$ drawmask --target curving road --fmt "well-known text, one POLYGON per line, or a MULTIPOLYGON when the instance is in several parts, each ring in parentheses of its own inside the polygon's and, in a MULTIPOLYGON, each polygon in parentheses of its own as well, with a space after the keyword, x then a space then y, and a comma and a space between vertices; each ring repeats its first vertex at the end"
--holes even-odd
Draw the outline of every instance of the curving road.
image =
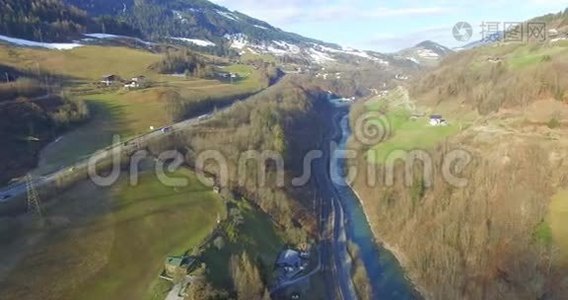
MULTIPOLYGON (((207 118, 200 117, 190 119, 165 127, 166 130, 159 129, 111 146, 96 152, 70 166, 68 166, 57 171, 34 178, 33 182, 35 187, 38 188, 48 184, 54 183, 59 176, 77 170, 86 169, 90 160, 96 160, 98 161, 111 156, 114 151, 120 151, 120 153, 132 153, 139 150, 139 145, 142 145, 153 139, 166 136, 190 126, 205 122, 207 118)), ((27 191, 25 182, 21 181, 0 189, 0 203, 5 202, 9 202, 18 199, 19 196, 24 196, 27 191)))

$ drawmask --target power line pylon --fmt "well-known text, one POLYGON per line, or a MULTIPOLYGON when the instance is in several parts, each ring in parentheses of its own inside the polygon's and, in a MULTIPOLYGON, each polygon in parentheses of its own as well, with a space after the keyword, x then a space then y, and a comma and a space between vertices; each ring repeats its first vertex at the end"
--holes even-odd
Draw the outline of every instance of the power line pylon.
POLYGON ((26 177, 27 202, 27 212, 39 216, 40 219, 42 219, 42 214, 40 204, 40 200, 36 190, 33 183, 33 179, 30 173, 26 177))

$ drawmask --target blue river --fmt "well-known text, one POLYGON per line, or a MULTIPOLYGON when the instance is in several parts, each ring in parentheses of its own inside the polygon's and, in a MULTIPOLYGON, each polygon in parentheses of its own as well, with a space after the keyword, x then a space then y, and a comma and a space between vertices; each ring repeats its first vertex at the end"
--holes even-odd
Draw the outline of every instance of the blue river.
MULTIPOLYGON (((347 238, 358 246, 360 250, 360 255, 370 279, 373 295, 372 299, 422 299, 416 291, 411 283, 404 274, 404 272, 394 255, 382 247, 376 242, 361 205, 357 197, 343 179, 343 183, 335 178, 334 184, 341 196, 341 204, 344 210, 347 223, 346 226, 347 238)), ((338 145, 338 150, 342 150, 346 148, 346 144, 351 132, 349 125, 348 115, 341 117, 340 126, 342 135, 338 145)), ((338 159, 333 161, 338 169, 344 171, 345 167, 345 159, 338 159)))

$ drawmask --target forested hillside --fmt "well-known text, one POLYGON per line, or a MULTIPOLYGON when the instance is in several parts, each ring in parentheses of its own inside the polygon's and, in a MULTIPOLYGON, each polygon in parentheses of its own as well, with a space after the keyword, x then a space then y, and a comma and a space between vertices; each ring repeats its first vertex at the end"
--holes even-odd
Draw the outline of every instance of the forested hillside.
POLYGON ((108 33, 138 34, 136 30, 132 30, 129 26, 115 19, 107 17, 103 17, 96 19, 90 17, 88 13, 76 7, 67 4, 60 0, 0 0, 0 34, 40 41, 69 41, 90 30, 97 30, 103 26, 108 33))
POLYGON ((85 12, 75 7, 67 5, 60 1, 56 0, 0 0, 1 26, 1 33, 7 35, 24 37, 40 41, 59 40, 64 40, 70 36, 74 36, 85 31, 90 22, 89 18, 85 12))
MULTIPOLYGON (((568 243, 565 232, 567 216, 565 211, 568 157, 566 153, 568 106, 567 80, 568 44, 566 40, 559 39, 543 43, 512 43, 478 48, 453 54, 441 63, 440 67, 415 82, 408 93, 400 92, 358 104, 352 112, 352 124, 355 128, 357 118, 370 111, 384 116, 379 125, 388 130, 387 138, 375 145, 368 145, 354 138, 350 144, 361 153, 357 164, 362 171, 370 167, 376 171, 379 184, 369 184, 368 176, 360 175, 354 183, 377 237, 396 253, 411 277, 428 298, 437 299, 496 299, 564 299, 568 292, 568 243), (429 115, 442 115, 447 122, 441 126, 430 126, 429 115), (464 180, 458 183, 449 174, 464 180)), ((563 37, 566 32, 565 12, 545 18, 563 37)))
MULTIPOLYGON (((314 148, 322 131, 318 109, 324 98, 319 97, 325 94, 317 87, 288 77, 274 86, 252 97, 245 102, 238 103, 226 112, 221 113, 210 121, 191 130, 178 138, 151 147, 155 153, 168 148, 185 149, 187 162, 194 166, 200 154, 210 150, 219 151, 227 161, 228 178, 218 178, 219 183, 228 187, 232 190, 238 190, 247 196, 285 228, 294 244, 306 241, 305 230, 310 231, 314 224, 306 205, 311 201, 311 197, 305 197, 309 190, 305 187, 293 189, 289 185, 279 186, 277 175, 277 161, 251 161, 246 170, 246 174, 240 173, 239 164, 240 156, 248 150, 265 151, 281 155, 285 163, 285 182, 289 183, 292 176, 301 176, 303 169, 303 155, 314 148), (263 183, 258 171, 266 172, 266 184, 263 183), (297 192, 304 197, 294 197, 297 192), (297 225, 296 220, 301 220, 297 225), (300 224, 305 228, 301 229, 300 224)), ((221 177, 221 170, 214 164, 207 164, 203 169, 207 172, 221 177)))
POLYGON ((163 1, 151 0, 136 1, 128 0, 119 2, 110 0, 64 0, 68 3, 77 6, 93 16, 112 16, 119 20, 125 21, 133 27, 139 29, 148 39, 158 39, 170 36, 175 37, 183 37, 200 38, 215 41, 221 41, 225 35, 244 34, 257 41, 272 40, 282 40, 295 43, 304 42, 319 42, 314 40, 280 30, 265 22, 250 17, 238 12, 234 12, 205 0, 167 0, 163 1))

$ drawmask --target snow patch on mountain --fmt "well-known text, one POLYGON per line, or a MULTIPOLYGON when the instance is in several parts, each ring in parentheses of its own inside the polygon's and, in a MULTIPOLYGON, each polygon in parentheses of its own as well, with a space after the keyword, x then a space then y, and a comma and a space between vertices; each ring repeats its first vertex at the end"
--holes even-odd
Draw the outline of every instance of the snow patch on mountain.
POLYGON ((383 65, 389 65, 389 62, 378 57, 369 54, 368 52, 348 47, 344 48, 337 49, 317 44, 313 44, 315 50, 334 54, 341 54, 360 57, 363 58, 368 59, 383 65))
POLYGON ((187 19, 183 17, 182 13, 180 11, 172 10, 172 14, 173 13, 175 18, 183 23, 183 24, 188 23, 188 20, 187 19))
POLYGON ((0 35, 0 40, 19 46, 30 47, 38 47, 56 50, 70 50, 79 47, 84 46, 78 43, 45 43, 34 41, 16 38, 0 35))
POLYGON ((349 55, 356 56, 374 61, 375 62, 385 65, 389 65, 389 62, 375 56, 371 55, 367 52, 351 48, 348 48, 348 49, 344 51, 344 53, 349 55))
POLYGON ((288 53, 297 54, 301 53, 301 49, 299 46, 285 42, 286 41, 273 41, 273 43, 279 47, 284 50, 288 53))
POLYGON ((437 59, 439 58, 439 54, 436 53, 430 49, 418 49, 416 52, 419 57, 430 59, 437 59))
POLYGON ((310 57, 315 61, 319 63, 324 63, 328 62, 335 61, 335 59, 329 56, 327 53, 319 51, 313 48, 310 48, 309 51, 310 57))
POLYGON ((227 34, 223 37, 226 39, 230 42, 230 47, 234 49, 238 49, 241 50, 243 49, 249 44, 247 36, 241 33, 236 33, 238 34, 227 34))
POLYGON ((142 40, 143 39, 127 36, 110 34, 102 33, 88 33, 83 35, 90 38, 103 39, 131 39, 143 44, 148 45, 154 45, 154 43, 142 40))
POLYGON ((198 46, 204 47, 208 47, 215 46, 215 43, 212 42, 208 40, 196 39, 187 38, 177 37, 170 37, 170 39, 189 43, 194 44, 198 46))
POLYGON ((253 25, 254 27, 265 30, 269 30, 269 28, 259 25, 253 25))
POLYGON ((411 61, 417 64, 421 64, 420 63, 416 58, 410 57, 405 57, 406 59, 411 61))
POLYGON ((327 52, 332 53, 341 53, 344 51, 341 49, 336 49, 329 47, 313 43, 312 44, 313 48, 319 51, 327 52))
POLYGON ((238 17, 231 13, 218 10, 215 12, 224 17, 238 22, 239 21, 238 17))
POLYGON ((258 43, 252 42, 247 35, 240 33, 235 34, 228 34, 223 37, 229 41, 230 47, 237 50, 241 53, 266 54, 271 54, 277 56, 283 56, 290 55, 312 60, 317 63, 323 63, 341 60, 341 55, 366 59, 385 66, 389 66, 389 61, 384 59, 384 55, 377 53, 350 48, 336 47, 312 43, 297 44, 281 40, 276 40, 258 43))

